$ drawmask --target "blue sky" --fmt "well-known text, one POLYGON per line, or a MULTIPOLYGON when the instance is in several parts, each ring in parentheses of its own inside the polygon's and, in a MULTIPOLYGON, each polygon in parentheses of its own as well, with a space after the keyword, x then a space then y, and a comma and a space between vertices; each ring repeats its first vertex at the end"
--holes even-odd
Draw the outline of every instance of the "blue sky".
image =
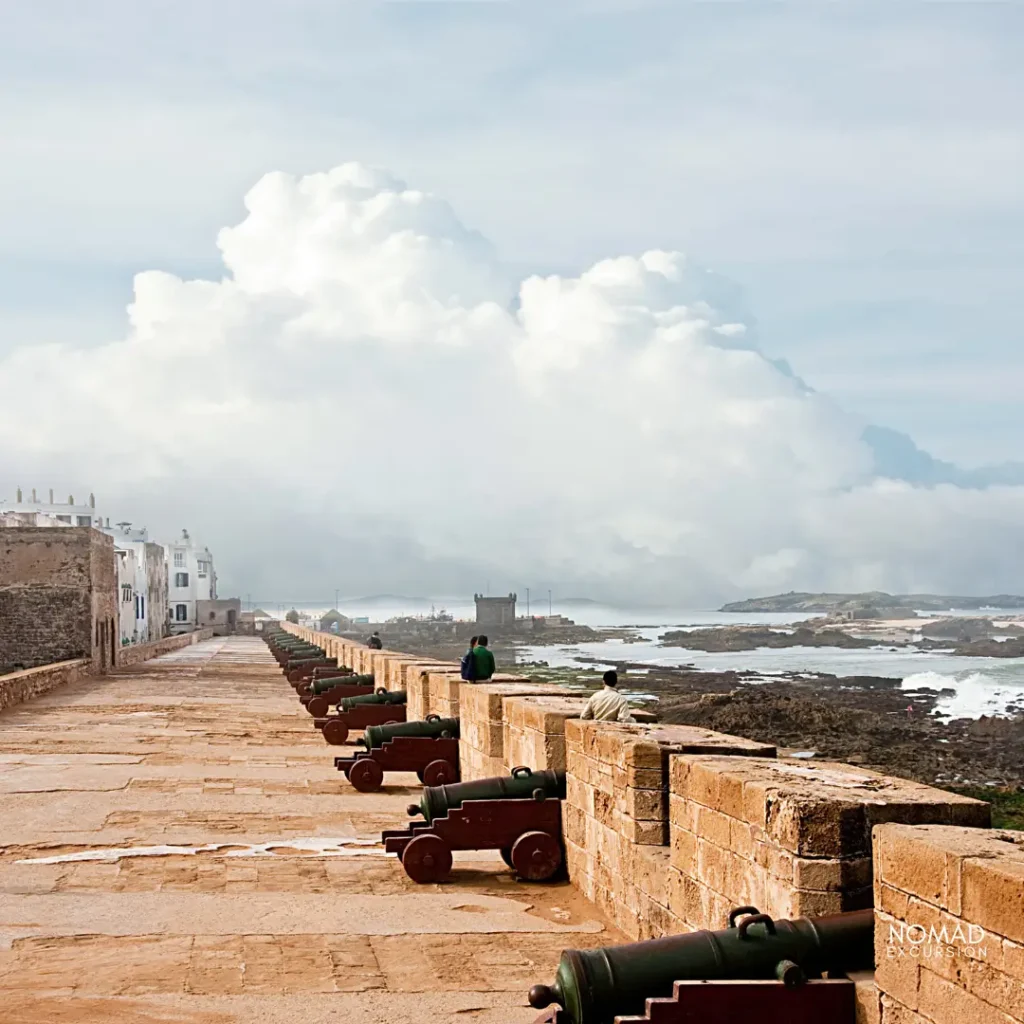
POLYGON ((151 268, 218 278, 217 230, 242 218, 242 194, 268 169, 310 172, 351 159, 384 166, 447 199, 517 271, 577 271, 600 258, 655 247, 682 250, 737 282, 765 351, 788 359, 800 376, 872 421, 906 431, 936 456, 970 465, 1019 457, 1023 430, 1024 245, 1024 8, 1010 4, 483 3, 129 2, 41 3, 4 6, 0 32, 0 352, 49 340, 91 346, 121 336, 134 272, 151 268))

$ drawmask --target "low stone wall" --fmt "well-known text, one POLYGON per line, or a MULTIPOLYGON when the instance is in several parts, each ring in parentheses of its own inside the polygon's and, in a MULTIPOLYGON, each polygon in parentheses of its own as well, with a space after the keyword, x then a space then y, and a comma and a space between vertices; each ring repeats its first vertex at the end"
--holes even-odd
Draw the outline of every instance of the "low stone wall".
MULTIPOLYGON (((75 659, 0 676, 0 711, 30 700, 66 684, 92 674, 93 665, 89 659, 75 659)), ((130 667, 212 637, 212 630, 205 629, 192 633, 178 635, 149 643, 122 647, 118 652, 118 667, 130 667)))
POLYGON ((990 823, 989 805, 917 783, 838 764, 739 758, 674 757, 671 772, 671 868, 679 873, 677 896, 669 905, 687 928, 721 928, 731 907, 749 904, 778 919, 829 914, 872 907, 872 827, 886 822, 959 824, 984 827, 990 823))
POLYGON ((125 646, 118 650, 117 667, 130 667, 182 648, 190 646, 203 640, 212 638, 214 632, 210 629, 204 629, 190 633, 181 634, 144 644, 125 646))
POLYGON ((874 831, 874 876, 876 919, 876 980, 880 1001, 878 1016, 886 1024, 1011 1024, 1024 1022, 1024 834, 1019 832, 934 826, 916 827, 886 824, 874 831))
POLYGON ((567 771, 565 732, 566 720, 579 718, 589 699, 584 696, 553 695, 549 696, 519 696, 506 697, 502 704, 504 734, 503 741, 503 753, 506 771, 521 765, 537 770, 567 771))
POLYGON ((507 775, 504 747, 505 723, 503 703, 506 697, 529 695, 559 696, 566 692, 563 688, 533 683, 526 677, 500 674, 485 683, 460 682, 459 698, 460 740, 459 745, 461 777, 464 781, 507 775))
POLYGON ((563 809, 563 827, 570 878, 587 897, 598 904, 627 936, 634 939, 649 938, 686 930, 671 903, 679 885, 673 886, 669 860, 669 780, 672 755, 685 752, 734 753, 738 758, 773 755, 773 747, 695 727, 626 725, 566 719, 564 725, 567 762, 567 797, 563 809))
POLYGON ((20 671, 0 676, 0 711, 27 701, 89 674, 91 664, 89 659, 75 659, 20 671))

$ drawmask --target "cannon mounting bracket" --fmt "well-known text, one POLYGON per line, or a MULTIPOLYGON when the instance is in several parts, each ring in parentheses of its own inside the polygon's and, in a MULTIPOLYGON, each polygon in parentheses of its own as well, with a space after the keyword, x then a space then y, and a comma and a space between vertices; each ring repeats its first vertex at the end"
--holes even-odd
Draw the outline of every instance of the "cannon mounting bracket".
MULTIPOLYGON (((615 1024, 729 1024, 749 1018, 765 1024, 855 1024, 855 985, 847 979, 811 980, 795 987, 789 987, 778 981, 758 980, 724 980, 675 982, 673 997, 647 1000, 647 1013, 640 1016, 619 1016, 615 1024)), ((542 1016, 536 1023, 571 1024, 567 1016, 559 1017, 557 1012, 552 1016, 542 1016)))

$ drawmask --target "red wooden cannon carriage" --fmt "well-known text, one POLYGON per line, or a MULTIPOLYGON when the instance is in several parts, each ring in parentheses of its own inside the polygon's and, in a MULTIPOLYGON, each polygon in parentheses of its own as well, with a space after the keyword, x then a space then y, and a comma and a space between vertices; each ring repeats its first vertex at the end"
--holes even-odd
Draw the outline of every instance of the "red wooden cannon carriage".
POLYGON ((561 800, 565 794, 565 772, 532 772, 526 767, 517 767, 510 777, 479 780, 425 789, 421 804, 409 807, 410 813, 423 813, 427 820, 404 829, 385 831, 382 836, 386 852, 397 854, 409 878, 421 883, 438 882, 450 875, 455 850, 497 849, 507 864, 524 880, 547 881, 559 876, 565 863, 561 832, 561 800))
POLYGON ((358 790, 368 792, 380 789, 385 771, 415 772, 421 782, 432 788, 456 782, 459 777, 459 755, 458 746, 459 724, 457 719, 444 719, 433 713, 426 720, 370 727, 365 730, 363 740, 367 748, 349 757, 335 759, 335 765, 358 790))

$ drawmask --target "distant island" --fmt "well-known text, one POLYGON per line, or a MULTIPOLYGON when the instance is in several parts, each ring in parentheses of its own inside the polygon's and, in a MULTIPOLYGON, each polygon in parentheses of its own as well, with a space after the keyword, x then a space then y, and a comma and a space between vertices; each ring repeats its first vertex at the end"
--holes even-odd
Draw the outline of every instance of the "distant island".
POLYGON ((855 614, 869 609, 886 613, 881 617, 895 617, 890 613, 901 612, 911 615, 916 611, 933 612, 948 611, 953 609, 976 610, 997 608, 1004 609, 1024 609, 1024 597, 1006 594, 978 597, 925 594, 894 595, 883 592, 869 592, 853 594, 791 592, 730 603, 721 606, 721 612, 760 613, 805 612, 832 615, 855 614))

